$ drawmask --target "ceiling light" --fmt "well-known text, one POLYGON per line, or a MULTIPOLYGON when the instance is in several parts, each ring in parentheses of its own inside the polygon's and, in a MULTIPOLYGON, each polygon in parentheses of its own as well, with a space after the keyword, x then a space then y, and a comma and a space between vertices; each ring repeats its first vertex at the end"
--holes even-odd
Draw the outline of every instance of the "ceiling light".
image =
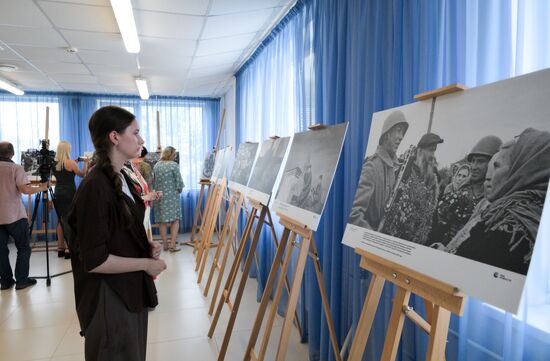
POLYGON ((5 81, 1 80, 0 81, 0 88, 1 88, 16 95, 23 95, 24 93, 24 92, 13 85, 5 81))
POLYGON ((149 94, 146 80, 141 78, 136 78, 135 80, 138 90, 141 99, 145 100, 149 99, 149 94))
POLYGON ((132 7, 131 0, 110 0, 115 16, 120 31, 126 48, 127 52, 132 53, 140 53, 140 45, 132 7))
POLYGON ((10 64, 0 64, 0 71, 6 72, 10 72, 15 71, 19 68, 17 66, 10 64))

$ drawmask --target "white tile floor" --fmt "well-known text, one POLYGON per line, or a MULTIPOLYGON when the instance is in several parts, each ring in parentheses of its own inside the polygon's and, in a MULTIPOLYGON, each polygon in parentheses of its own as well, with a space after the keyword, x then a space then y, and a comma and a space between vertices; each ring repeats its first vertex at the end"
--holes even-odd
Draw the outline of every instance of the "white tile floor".
MULTIPOLYGON (((79 328, 74 305, 73 283, 72 274, 53 278, 50 288, 43 279, 35 286, 21 291, 9 290, 0 292, 0 361, 50 360, 55 361, 83 361, 83 339, 78 335, 79 328)), ((201 285, 197 284, 197 274, 194 270, 195 263, 191 247, 182 247, 182 251, 174 254, 163 253, 162 258, 166 260, 168 268, 156 281, 159 297, 159 306, 149 314, 147 361, 194 360, 207 361, 216 360, 223 338, 229 314, 228 308, 224 308, 213 339, 206 337, 212 318, 208 313, 212 289, 207 298, 202 295, 206 281, 206 274, 201 285)), ((256 315, 258 304, 256 300, 257 282, 249 278, 225 360, 242 360, 250 332, 256 315)), ((299 333, 293 328, 286 360, 308 360, 307 345, 299 343, 299 333)), ((46 275, 45 252, 32 252, 30 276, 46 275)), ((266 359, 273 361, 283 319, 277 316, 271 337, 266 359)), ((58 258, 56 253, 50 252, 51 272, 55 273, 70 269, 70 261, 58 258)), ((15 248, 10 244, 12 267, 15 263, 15 248)), ((209 272, 210 260, 205 272, 209 272)), ((180 238, 188 238, 187 234, 180 238)))

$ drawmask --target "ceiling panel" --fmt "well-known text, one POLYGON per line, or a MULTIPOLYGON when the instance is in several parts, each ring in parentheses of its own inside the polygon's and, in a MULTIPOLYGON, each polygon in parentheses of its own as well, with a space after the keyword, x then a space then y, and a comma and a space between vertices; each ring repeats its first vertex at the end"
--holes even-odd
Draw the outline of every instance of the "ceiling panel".
MULTIPOLYGON (((0 64, 7 64, 16 66, 18 68, 15 72, 21 72, 19 71, 26 72, 36 72, 36 69, 32 66, 23 60, 4 60, 0 59, 0 64)), ((13 73, 13 72, 0 72, 0 74, 6 74, 13 73)))
POLYGON ((190 79, 195 78, 199 78, 209 76, 218 76, 228 74, 233 74, 234 63, 228 64, 202 68, 194 68, 189 71, 188 76, 190 79))
POLYGON ((45 48, 39 47, 17 46, 13 45, 15 46, 11 46, 15 51, 19 53, 27 59, 31 61, 39 61, 58 62, 79 63, 80 61, 76 55, 72 53, 69 53, 62 48, 45 48))
POLYGON ((33 83, 26 85, 23 89, 27 91, 47 91, 51 92, 60 91, 58 92, 64 91, 64 89, 52 82, 48 82, 50 83, 33 83))
POLYGON ((52 21, 56 27, 63 29, 68 29, 94 31, 114 33, 119 32, 112 8, 108 7, 93 6, 41 1, 40 5, 46 14, 52 21))
POLYGON ((213 76, 209 76, 197 78, 188 78, 186 82, 185 83, 185 87, 188 88, 210 85, 214 83, 218 84, 221 82, 225 81, 231 77, 233 75, 229 74, 225 74, 223 75, 213 76))
POLYGON ((105 86, 106 89, 108 93, 127 94, 137 95, 138 91, 134 82, 134 86, 126 85, 128 86, 122 85, 109 85, 105 86))
POLYGON ((93 51, 83 50, 78 52, 79 55, 83 62, 87 64, 95 64, 116 66, 123 67, 127 69, 136 69, 136 55, 122 52, 118 53, 113 52, 93 51))
POLYGON ((105 64, 92 64, 88 63, 86 65, 94 75, 114 75, 123 73, 128 72, 136 72, 137 74, 137 69, 135 68, 120 66, 105 64))
POLYGON ((284 5, 287 1, 275 0, 257 0, 253 1, 247 0, 213 0, 213 3, 210 14, 213 15, 231 14, 233 13, 244 12, 263 9, 276 7, 284 5))
POLYGON ((97 84, 81 83, 59 83, 59 85, 63 88, 68 91, 87 92, 97 93, 101 93, 105 92, 105 88, 97 84))
POLYGON ((154 37, 189 39, 198 39, 204 21, 204 17, 174 14, 136 10, 135 13, 137 26, 139 35, 154 37))
POLYGON ((142 51, 141 54, 158 56, 159 54, 163 54, 163 57, 177 57, 194 56, 197 41, 188 39, 169 39, 153 37, 145 37, 140 37, 140 42, 142 51))
POLYGON ((135 78, 132 74, 126 73, 122 73, 114 75, 97 75, 96 78, 99 83, 106 86, 131 86, 135 87, 135 78))
POLYGON ((1 77, 23 85, 34 82, 48 82, 50 81, 47 77, 42 74, 38 72, 32 71, 18 71, 14 72, 7 72, 9 73, 1 72, 0 75, 1 77))
POLYGON ((208 0, 133 0, 133 5, 134 9, 168 12, 174 13, 194 15, 205 15, 208 8, 208 0))
POLYGON ((97 81, 95 77, 91 75, 77 74, 53 74, 49 76, 55 81, 59 83, 86 83, 97 84, 97 81))
POLYGON ((229 52, 220 54, 216 54, 216 56, 205 56, 195 57, 193 62, 192 69, 198 69, 208 67, 212 67, 226 65, 231 63, 235 63, 240 57, 243 53, 240 51, 229 52))
POLYGON ((240 50, 241 51, 249 46, 257 37, 259 33, 248 33, 250 34, 245 34, 220 38, 216 38, 204 40, 200 40, 197 50, 196 56, 201 56, 212 55, 220 53, 240 50))
POLYGON ((64 30, 59 30, 67 40, 70 46, 78 48, 80 50, 98 50, 103 51, 126 52, 125 47, 121 36, 118 32, 114 33, 108 33, 84 31, 64 30))
MULTIPOLYGON (((63 2, 76 4, 85 5, 107 6, 110 6, 110 0, 62 0, 63 2)), ((47 1, 52 1, 50 0, 39 0, 40 2, 47 1)), ((59 1, 57 0, 52 0, 55 1, 59 1)))
POLYGON ((264 9, 250 12, 227 15, 214 16, 208 17, 202 38, 207 39, 257 32, 262 31, 273 18, 274 10, 272 9, 264 9))
POLYGON ((79 63, 64 63, 60 62, 52 63, 46 63, 34 62, 33 64, 38 68, 45 73, 50 74, 91 74, 88 70, 83 64, 79 63))
POLYGON ((8 44, 15 44, 31 46, 48 47, 65 47, 68 45, 55 29, 51 28, 30 28, 11 26, 0 26, 0 40, 1 40, 8 44))
POLYGON ((12 25, 32 27, 51 27, 51 24, 37 6, 32 1, 24 0, 1 0, 0 23, 2 25, 12 25))
POLYGON ((179 57, 173 56, 161 57, 153 55, 140 55, 140 64, 143 69, 163 69, 167 71, 178 71, 178 69, 187 69, 191 64, 191 57, 179 57))

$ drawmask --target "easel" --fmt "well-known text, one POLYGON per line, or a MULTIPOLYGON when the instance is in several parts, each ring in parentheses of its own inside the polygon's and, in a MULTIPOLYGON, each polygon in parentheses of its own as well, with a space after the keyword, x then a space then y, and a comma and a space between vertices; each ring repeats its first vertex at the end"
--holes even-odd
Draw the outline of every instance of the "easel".
POLYGON ((357 253, 361 255, 361 267, 368 270, 373 274, 358 324, 348 361, 360 361, 370 332, 384 284, 386 280, 394 284, 398 287, 394 301, 381 360, 386 361, 395 360, 403 327, 406 316, 429 335, 429 342, 426 360, 435 361, 444 360, 447 335, 451 311, 459 316, 463 313, 466 296, 460 292, 454 287, 382 258, 363 250, 356 249, 357 253), (427 320, 425 320, 407 304, 412 292, 425 299, 427 320))
POLYGON ((218 245, 210 270, 207 283, 203 294, 205 297, 208 295, 209 289, 215 273, 218 272, 218 275, 210 308, 208 313, 211 315, 215 304, 225 269, 228 256, 238 225, 239 218, 242 209, 247 207, 246 206, 244 198, 244 194, 236 190, 230 190, 231 195, 222 232, 218 240, 218 245), (224 252, 221 265, 219 262, 222 250, 223 248, 224 252), (227 235, 227 243, 225 241, 227 235))
MULTIPOLYGON (((212 338, 225 303, 231 312, 218 358, 218 360, 224 360, 232 333, 233 328, 239 309, 240 304, 244 291, 252 263, 253 258, 257 260, 256 250, 258 241, 264 224, 269 225, 277 248, 279 248, 270 212, 268 207, 253 199, 249 198, 248 201, 252 208, 239 244, 238 249, 219 301, 218 306, 209 330, 208 336, 212 338), (253 235, 249 245, 248 252, 234 302, 230 302, 230 297, 244 253, 247 247, 247 241, 253 232, 253 235), (252 233, 255 219, 257 219, 256 227, 252 233)), ((299 321, 296 312, 294 314, 297 325, 301 333, 299 321)), ((281 280, 284 279, 288 288, 288 279, 281 274, 281 280)), ((214 296, 211 306, 211 311, 216 299, 214 296)), ((274 262, 280 262, 280 260, 275 259, 274 262)), ((218 281, 222 281, 220 276, 218 281)))
POLYGON ((282 292, 283 283, 286 278, 291 261, 294 246, 299 249, 299 253, 294 274, 286 312, 279 342, 276 360, 281 361, 285 360, 293 317, 295 313, 308 255, 312 258, 321 295, 323 307, 327 321, 331 343, 337 361, 341 360, 333 322, 317 250, 313 236, 313 231, 306 226, 281 214, 277 214, 280 218, 280 224, 284 226, 284 231, 271 268, 245 354, 243 360, 264 360, 278 305, 282 292), (276 289, 259 352, 257 355, 254 350, 257 341, 264 316, 283 255, 284 259, 276 289), (297 245, 297 236, 301 236, 301 243, 297 245))
MULTIPOLYGON (((377 256, 364 250, 356 249, 357 253, 361 255, 361 267, 370 271, 373 275, 357 327, 355 337, 350 352, 348 361, 361 360, 370 332, 383 287, 386 280, 396 285, 398 289, 394 301, 381 359, 385 361, 394 360, 397 352, 405 318, 406 316, 429 335, 428 351, 425 360, 445 360, 446 339, 450 320, 450 312, 462 315, 466 296, 452 286, 377 256), (426 311, 426 321, 408 305, 411 292, 424 298, 426 311)), ((452 84, 447 86, 419 94, 414 97, 417 101, 432 99, 431 109, 429 117, 428 132, 432 129, 434 111, 437 97, 467 89, 462 84, 452 84)))
POLYGON ((196 258, 196 266, 195 271, 199 272, 197 283, 201 282, 209 251, 212 246, 212 238, 216 225, 216 221, 224 194, 225 192, 227 181, 224 176, 220 182, 213 185, 213 190, 209 209, 205 216, 205 222, 201 224, 200 232, 201 232, 200 244, 198 246, 196 258))
MULTIPOLYGON (((198 182, 201 186, 199 196, 195 210, 194 220, 191 232, 190 242, 194 247, 194 252, 196 252, 197 246, 195 243, 195 237, 198 231, 199 224, 202 224, 203 218, 203 212, 207 212, 206 207, 201 213, 201 208, 203 196, 206 188, 206 192, 209 192, 211 184, 210 179, 202 179, 198 182)), ((213 148, 213 153, 216 154, 218 150, 218 145, 224 121, 225 113, 225 109, 223 109, 217 135, 215 144, 213 148)))

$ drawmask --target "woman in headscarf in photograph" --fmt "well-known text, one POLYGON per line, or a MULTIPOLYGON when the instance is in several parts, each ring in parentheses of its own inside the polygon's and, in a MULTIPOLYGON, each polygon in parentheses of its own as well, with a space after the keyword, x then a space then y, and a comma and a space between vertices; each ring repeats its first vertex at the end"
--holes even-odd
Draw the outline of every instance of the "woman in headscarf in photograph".
POLYGON ((494 171, 490 180, 491 186, 487 195, 487 200, 491 203, 481 213, 479 222, 471 229, 469 237, 457 248, 456 254, 474 260, 526 275, 532 255, 548 186, 550 174, 550 133, 528 128, 514 141, 503 145, 497 157, 493 161, 494 171))
POLYGON ((438 242, 446 246, 452 238, 469 220, 476 205, 470 187, 467 186, 470 178, 471 169, 469 164, 465 163, 457 166, 450 184, 445 188, 445 192, 438 202, 434 223, 430 237, 430 243, 434 243, 438 242))

